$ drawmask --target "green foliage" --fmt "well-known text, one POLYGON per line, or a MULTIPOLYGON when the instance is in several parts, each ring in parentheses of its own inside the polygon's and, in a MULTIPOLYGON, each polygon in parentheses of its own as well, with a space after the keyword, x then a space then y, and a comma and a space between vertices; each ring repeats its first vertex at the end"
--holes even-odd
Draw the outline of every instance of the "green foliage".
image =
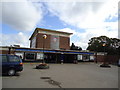
POLYGON ((99 37, 94 37, 90 39, 88 45, 87 50, 100 52, 104 52, 104 51, 108 53, 110 55, 120 54, 119 51, 120 53, 120 39, 114 38, 110 38, 106 36, 101 36, 99 37))
POLYGON ((73 42, 70 48, 70 50, 82 50, 82 48, 74 45, 74 44, 73 42))

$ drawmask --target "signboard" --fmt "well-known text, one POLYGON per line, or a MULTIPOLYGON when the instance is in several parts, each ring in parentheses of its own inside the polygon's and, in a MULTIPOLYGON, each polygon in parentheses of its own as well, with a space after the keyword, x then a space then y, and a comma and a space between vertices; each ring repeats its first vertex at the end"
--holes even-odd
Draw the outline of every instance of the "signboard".
POLYGON ((77 55, 77 60, 82 60, 82 55, 77 55))
POLYGON ((90 56, 90 60, 94 60, 94 56, 90 56))
POLYGON ((37 59, 43 59, 43 53, 37 53, 37 59))

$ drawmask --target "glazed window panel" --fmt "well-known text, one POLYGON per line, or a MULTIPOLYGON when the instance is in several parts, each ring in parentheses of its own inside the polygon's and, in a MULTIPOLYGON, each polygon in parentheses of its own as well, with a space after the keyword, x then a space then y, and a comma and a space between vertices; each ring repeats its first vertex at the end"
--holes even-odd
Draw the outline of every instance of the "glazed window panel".
POLYGON ((77 58, 78 60, 82 60, 82 55, 78 55, 77 58))
POLYGON ((43 59, 43 53, 37 53, 37 59, 43 59))
POLYGON ((36 44, 36 37, 35 37, 32 39, 31 48, 35 48, 36 44))
POLYGON ((26 53, 26 59, 35 59, 35 53, 26 53))

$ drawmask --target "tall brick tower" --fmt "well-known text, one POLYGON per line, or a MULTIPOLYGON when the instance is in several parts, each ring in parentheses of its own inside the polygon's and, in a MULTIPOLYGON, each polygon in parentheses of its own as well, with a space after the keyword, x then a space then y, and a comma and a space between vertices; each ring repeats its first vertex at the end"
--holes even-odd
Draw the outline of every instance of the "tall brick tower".
POLYGON ((65 50, 69 50, 70 48, 70 36, 72 33, 58 31, 46 29, 40 28, 36 28, 32 35, 31 36, 29 40, 30 40, 30 48, 43 48, 43 44, 44 44, 44 48, 49 49, 58 49, 59 50, 60 49, 65 50), (43 37, 43 35, 46 35, 47 37, 45 40, 43 37))

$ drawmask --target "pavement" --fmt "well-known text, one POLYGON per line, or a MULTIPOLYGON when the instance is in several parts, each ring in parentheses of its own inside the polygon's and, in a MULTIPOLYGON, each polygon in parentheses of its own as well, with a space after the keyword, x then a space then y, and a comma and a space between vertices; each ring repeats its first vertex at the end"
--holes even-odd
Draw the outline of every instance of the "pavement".
POLYGON ((98 66, 101 64, 92 63, 88 63, 87 61, 87 63, 69 64, 49 64, 50 68, 48 69, 35 69, 35 66, 39 64, 40 63, 25 63, 24 66, 24 70, 21 72, 17 73, 17 75, 15 76, 3 76, 2 79, 2 88, 118 88, 118 67, 113 65, 111 65, 111 68, 102 68, 98 66))

